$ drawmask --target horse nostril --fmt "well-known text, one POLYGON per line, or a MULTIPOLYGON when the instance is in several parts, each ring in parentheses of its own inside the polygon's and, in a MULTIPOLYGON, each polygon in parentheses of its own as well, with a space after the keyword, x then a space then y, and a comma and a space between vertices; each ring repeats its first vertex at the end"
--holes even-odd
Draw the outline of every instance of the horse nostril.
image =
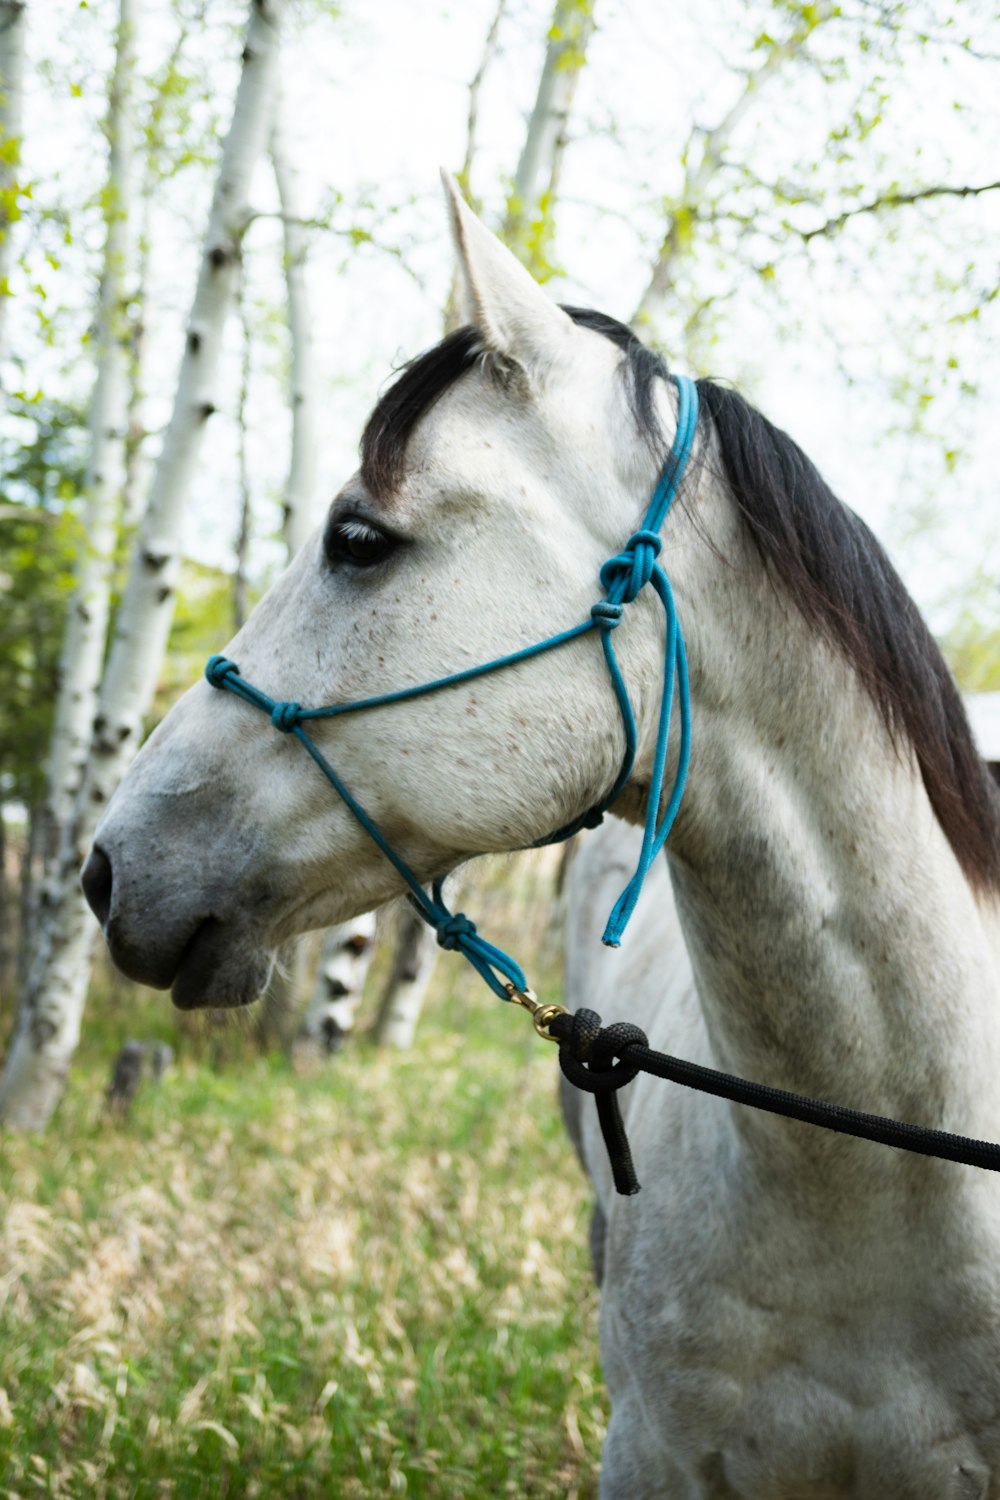
POLYGON ((102 926, 106 925, 111 905, 113 878, 112 864, 105 852, 98 845, 94 845, 81 871, 81 882, 84 893, 89 905, 102 926))

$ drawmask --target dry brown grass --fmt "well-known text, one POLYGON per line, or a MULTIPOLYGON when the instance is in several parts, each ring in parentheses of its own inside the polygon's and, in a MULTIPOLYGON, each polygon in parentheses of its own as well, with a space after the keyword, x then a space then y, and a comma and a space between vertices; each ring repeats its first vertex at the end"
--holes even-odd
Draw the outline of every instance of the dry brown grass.
POLYGON ((586 1192, 555 1115, 553 1054, 533 1037, 525 1016, 489 1002, 454 969, 412 1055, 386 1058, 363 1046, 305 1077, 272 1060, 246 1060, 220 1077, 190 1059, 140 1100, 132 1124, 114 1128, 100 1116, 103 1067, 83 1067, 48 1138, 3 1140, 0 1168, 6 1203, 0 1235, 0 1453, 4 1495, 105 1496, 592 1496, 606 1411, 595 1356, 595 1305, 585 1254, 586 1192))

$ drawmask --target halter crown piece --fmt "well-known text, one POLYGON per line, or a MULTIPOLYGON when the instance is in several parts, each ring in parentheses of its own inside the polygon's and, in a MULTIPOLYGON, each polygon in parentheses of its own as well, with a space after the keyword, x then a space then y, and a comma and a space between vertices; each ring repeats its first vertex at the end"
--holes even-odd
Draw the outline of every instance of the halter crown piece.
POLYGON ((430 894, 354 797, 304 728, 307 722, 390 705, 436 692, 515 665, 597 630, 623 721, 627 752, 615 783, 600 805, 537 843, 541 845, 562 841, 585 827, 595 827, 627 783, 633 769, 637 739, 635 717, 611 637, 626 607, 650 584, 663 605, 666 627, 663 689, 642 845, 635 872, 610 913, 602 941, 618 948, 652 862, 661 851, 675 819, 683 793, 689 761, 691 733, 687 663, 682 633, 670 584, 658 560, 661 547, 660 531, 689 461, 698 418, 698 393, 690 378, 673 375, 679 398, 676 435, 640 530, 631 536, 622 551, 603 565, 599 577, 606 596, 594 605, 586 622, 513 653, 441 678, 378 696, 316 708, 274 700, 246 681, 235 663, 217 654, 208 659, 205 676, 213 687, 231 692, 267 715, 277 730, 297 737, 348 808, 407 884, 414 907, 436 932, 440 946, 461 952, 498 996, 507 1001, 528 988, 523 970, 509 954, 479 936, 474 923, 462 913, 452 913, 443 901, 443 877, 433 881, 430 894), (663 816, 659 816, 675 687, 679 704, 680 750, 675 778, 663 816))

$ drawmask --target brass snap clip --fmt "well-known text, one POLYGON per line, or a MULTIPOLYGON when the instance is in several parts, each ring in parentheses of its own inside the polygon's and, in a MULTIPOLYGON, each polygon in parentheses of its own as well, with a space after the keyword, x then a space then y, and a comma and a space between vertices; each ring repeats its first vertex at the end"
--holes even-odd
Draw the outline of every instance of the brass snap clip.
POLYGON ((509 981, 505 986, 508 998, 512 1002, 521 1006, 529 1011, 537 1034, 544 1039, 557 1043, 559 1039, 551 1034, 548 1028, 557 1015, 569 1014, 565 1007, 552 1003, 542 1003, 531 989, 519 990, 509 981))

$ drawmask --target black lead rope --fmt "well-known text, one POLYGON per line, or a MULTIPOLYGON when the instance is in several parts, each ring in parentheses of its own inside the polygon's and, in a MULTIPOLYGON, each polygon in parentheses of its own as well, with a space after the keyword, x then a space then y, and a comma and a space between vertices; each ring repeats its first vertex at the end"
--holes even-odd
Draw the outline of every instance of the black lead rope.
POLYGON ((952 1161, 990 1171, 1000 1171, 1000 1145, 871 1114, 764 1085, 654 1051, 640 1028, 625 1022, 603 1027, 597 1013, 583 1008, 574 1014, 560 1013, 547 1022, 547 1033, 558 1041, 560 1066, 569 1082, 594 1096, 618 1194, 635 1195, 640 1189, 617 1099, 617 1091, 632 1081, 640 1071, 729 1100, 840 1133, 922 1155, 952 1161))

